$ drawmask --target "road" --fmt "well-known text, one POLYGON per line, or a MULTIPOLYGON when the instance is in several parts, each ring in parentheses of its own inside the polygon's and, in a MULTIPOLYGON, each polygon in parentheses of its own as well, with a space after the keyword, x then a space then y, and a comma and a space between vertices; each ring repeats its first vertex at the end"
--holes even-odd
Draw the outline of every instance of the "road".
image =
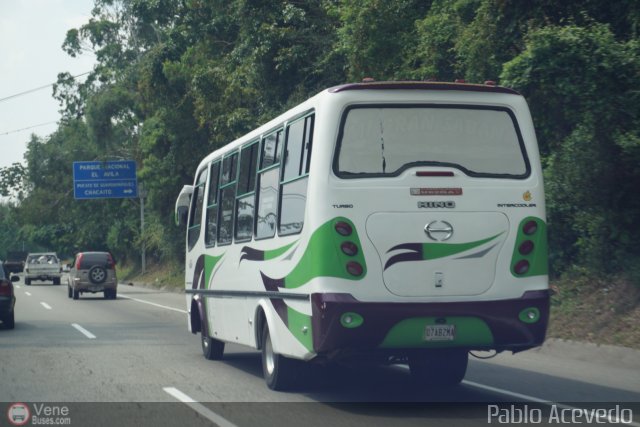
MULTIPOLYGON (((0 330, 0 402, 6 402, 6 407, 16 402, 27 402, 33 413, 45 403, 51 408, 67 407, 72 425, 123 425, 160 425, 283 426, 293 425, 318 426, 391 425, 408 426, 441 425, 487 425, 489 405, 496 404, 509 408, 509 402, 520 402, 517 407, 542 408, 543 424, 550 410, 597 407, 633 410, 632 426, 640 427, 640 376, 635 352, 589 357, 599 349, 543 351, 531 351, 516 355, 504 354, 489 360, 471 360, 466 378, 461 385, 448 389, 431 389, 413 384, 406 366, 385 367, 353 366, 314 370, 306 388, 285 393, 270 391, 263 382, 259 352, 239 346, 226 345, 224 361, 207 361, 201 354, 199 337, 187 331, 184 296, 180 294, 120 284, 117 300, 104 300, 101 294, 84 294, 76 301, 69 299, 64 277, 62 287, 38 281, 27 287, 21 282, 16 284, 16 326, 14 330, 0 330)), ((6 425, 6 409, 0 403, 0 426, 6 425)))

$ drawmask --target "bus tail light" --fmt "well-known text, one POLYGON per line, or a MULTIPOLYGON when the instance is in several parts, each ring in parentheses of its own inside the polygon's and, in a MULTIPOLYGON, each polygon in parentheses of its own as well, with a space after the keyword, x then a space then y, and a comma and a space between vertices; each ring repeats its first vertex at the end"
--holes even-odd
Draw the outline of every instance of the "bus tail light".
POLYGON ((511 273, 516 277, 522 278, 527 277, 544 275, 548 275, 548 253, 546 237, 546 224, 542 219, 534 217, 528 217, 521 220, 518 226, 516 240, 514 245, 511 263, 511 273))
POLYGON ((524 225, 522 229, 523 233, 529 236, 534 234, 537 230, 538 226, 536 221, 532 220, 531 220, 524 224, 524 225))
POLYGON ((343 327, 351 329, 356 328, 360 326, 364 323, 364 318, 360 314, 353 312, 348 312, 341 315, 340 321, 343 327))
POLYGON ((335 229, 337 233, 343 236, 348 236, 352 234, 353 230, 351 226, 351 225, 346 222, 342 221, 338 221, 335 225, 335 229))
POLYGON ((530 307, 523 310, 519 313, 519 318, 522 322, 530 324, 535 323, 539 321, 541 316, 540 311, 537 307, 530 307))
POLYGON ((358 251, 358 248, 356 244, 352 242, 348 241, 347 242, 343 242, 341 245, 341 249, 343 253, 349 256, 353 256, 357 255, 358 251))
POLYGON ((529 270, 530 265, 528 261, 526 260, 521 260, 514 265, 514 270, 516 274, 521 275, 526 274, 529 270))
POLYGON ((519 250, 518 250, 521 255, 527 255, 531 253, 533 251, 534 247, 534 243, 530 240, 526 240, 519 246, 519 250))
POLYGON ((362 275, 364 270, 361 264, 357 262, 353 261, 351 261, 347 263, 346 268, 348 273, 354 276, 358 277, 362 275))
POLYGON ((326 224, 328 231, 332 232, 329 239, 332 243, 331 251, 335 251, 335 257, 327 258, 327 266, 333 271, 329 275, 337 277, 341 277, 348 280, 361 280, 367 273, 366 262, 364 258, 363 247, 358 236, 358 232, 356 226, 350 219, 343 217, 337 217, 326 224))

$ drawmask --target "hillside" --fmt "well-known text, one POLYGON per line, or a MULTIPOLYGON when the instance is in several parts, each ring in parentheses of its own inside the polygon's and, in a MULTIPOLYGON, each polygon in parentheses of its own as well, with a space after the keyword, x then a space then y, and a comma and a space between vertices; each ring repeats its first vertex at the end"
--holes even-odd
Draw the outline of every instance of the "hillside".
POLYGON ((593 279, 583 275, 553 282, 552 285, 557 292, 552 298, 552 306, 551 319, 548 337, 578 341, 622 346, 640 349, 640 287, 633 285, 630 281, 619 278, 613 278, 609 281, 593 279))

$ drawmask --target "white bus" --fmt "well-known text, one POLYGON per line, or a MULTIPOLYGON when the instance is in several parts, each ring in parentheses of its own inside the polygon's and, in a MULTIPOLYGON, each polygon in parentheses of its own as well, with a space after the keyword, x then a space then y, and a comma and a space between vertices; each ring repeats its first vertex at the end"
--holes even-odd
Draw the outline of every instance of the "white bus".
POLYGON ((261 350, 265 381, 271 389, 284 389, 295 383, 301 362, 323 362, 362 357, 409 365, 412 376, 432 384, 456 384, 465 377, 469 350, 522 351, 542 344, 545 337, 549 306, 545 204, 539 153, 530 114, 524 98, 515 91, 490 84, 419 82, 364 82, 330 88, 202 159, 196 171, 193 185, 185 185, 176 202, 176 221, 186 223, 186 299, 190 332, 201 334, 203 354, 209 359, 222 359, 225 343, 237 343, 261 350))

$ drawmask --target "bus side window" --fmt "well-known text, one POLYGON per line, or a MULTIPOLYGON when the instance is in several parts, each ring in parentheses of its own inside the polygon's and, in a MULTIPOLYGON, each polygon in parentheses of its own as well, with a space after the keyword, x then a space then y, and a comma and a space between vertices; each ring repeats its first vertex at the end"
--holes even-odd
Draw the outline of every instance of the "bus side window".
POLYGON ((190 250, 194 247, 200 236, 202 216, 204 201, 204 195, 205 185, 207 178, 207 169, 203 169, 198 176, 198 177, 192 198, 192 203, 189 227, 188 228, 188 249, 190 250))
POLYGON ((258 150, 259 143, 255 141, 241 150, 240 164, 238 182, 236 207, 235 212, 235 241, 245 241, 250 240, 253 234, 253 229, 255 205, 255 191, 258 150))
POLYGON ((279 235, 285 235, 299 233, 303 227, 306 203, 308 176, 310 162, 313 130, 313 117, 312 115, 296 121, 287 127, 287 136, 285 148, 285 160, 283 168, 283 173, 281 193, 281 212, 279 226, 279 235))
POLYGON ((220 160, 212 164, 209 185, 207 204, 205 242, 206 246, 214 246, 217 234, 218 199, 218 195, 220 168, 220 160))
POLYGON ((220 195, 218 225, 218 232, 217 241, 218 245, 226 245, 232 243, 233 229, 233 215, 236 193, 237 167, 238 153, 236 152, 223 159, 222 166, 222 173, 220 187, 220 195))
POLYGON ((312 146, 312 139, 314 127, 314 116, 312 115, 305 118, 305 127, 303 139, 303 150, 302 169, 301 174, 308 174, 309 172, 311 156, 312 146))
POLYGON ((261 173, 259 177, 258 211, 256 221, 256 238, 259 239, 274 237, 275 235, 278 216, 278 195, 279 167, 275 167, 261 173))
POLYGON ((282 142, 282 130, 279 130, 268 135, 263 138, 261 155, 260 164, 260 169, 264 169, 275 164, 279 163, 280 159, 281 146, 282 142))

